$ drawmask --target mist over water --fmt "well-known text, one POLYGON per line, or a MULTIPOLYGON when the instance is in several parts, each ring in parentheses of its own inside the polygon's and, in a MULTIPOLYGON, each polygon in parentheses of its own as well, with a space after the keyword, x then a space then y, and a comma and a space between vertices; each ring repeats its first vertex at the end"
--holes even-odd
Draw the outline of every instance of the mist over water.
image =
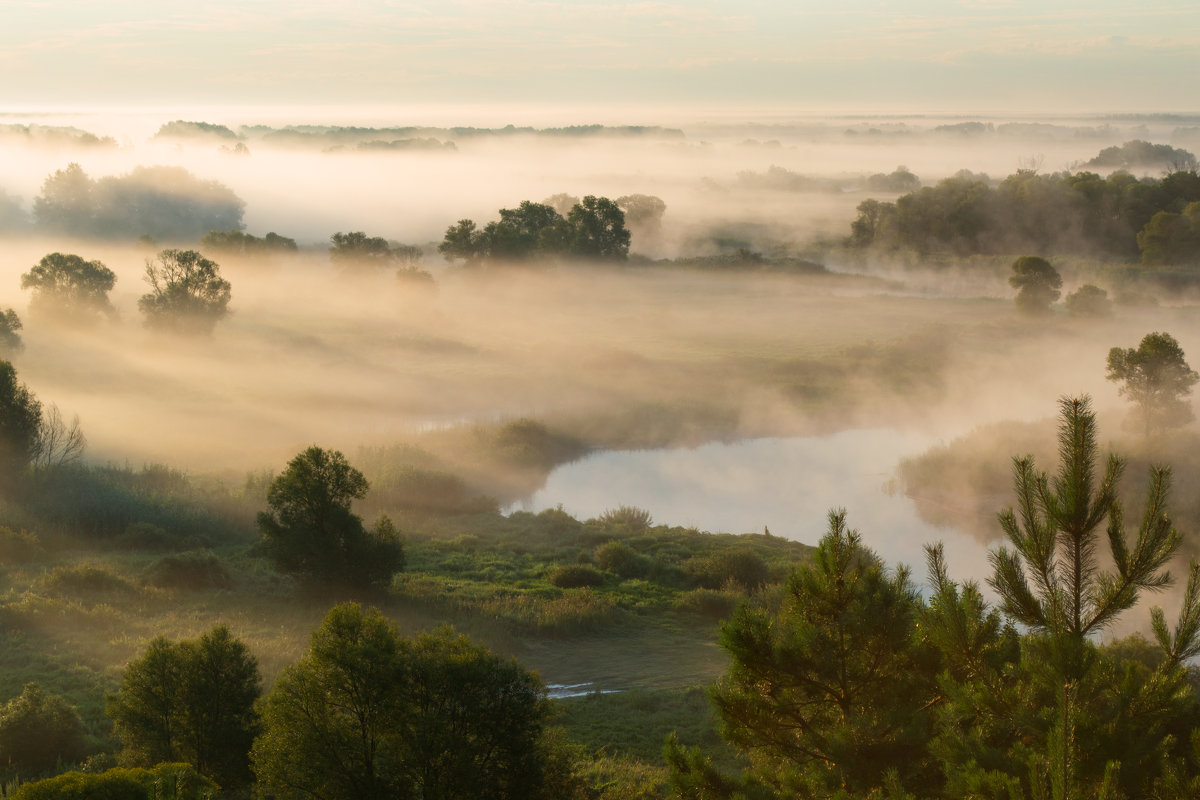
POLYGON ((839 507, 847 509, 847 525, 858 530, 865 545, 890 564, 908 564, 918 576, 924 573, 924 545, 942 541, 957 577, 982 581, 986 576, 986 545, 976 537, 922 520, 910 499, 890 486, 898 460, 924 451, 938 442, 925 432, 877 428, 852 430, 818 437, 756 439, 729 444, 715 443, 687 449, 598 453, 553 471, 544 487, 518 507, 532 512, 559 505, 579 519, 596 517, 620 504, 649 510, 656 523, 732 533, 763 533, 814 544, 827 530, 828 512, 839 507))

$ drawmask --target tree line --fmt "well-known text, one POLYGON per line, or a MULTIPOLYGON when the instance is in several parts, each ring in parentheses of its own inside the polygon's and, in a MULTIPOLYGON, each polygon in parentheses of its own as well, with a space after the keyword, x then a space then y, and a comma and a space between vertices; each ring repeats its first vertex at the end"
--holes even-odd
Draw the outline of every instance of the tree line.
POLYGON ((1041 174, 1032 169, 1022 169, 993 186, 985 175, 962 171, 936 184, 912 191, 891 202, 869 199, 860 204, 847 241, 854 248, 888 251, 910 251, 922 254, 942 252, 956 255, 995 254, 1030 251, 1046 254, 1074 254, 1122 258, 1140 257, 1144 264, 1196 265, 1200 261, 1200 178, 1193 165, 1158 178, 1138 178, 1126 171, 1115 171, 1106 178, 1088 171, 1041 174))

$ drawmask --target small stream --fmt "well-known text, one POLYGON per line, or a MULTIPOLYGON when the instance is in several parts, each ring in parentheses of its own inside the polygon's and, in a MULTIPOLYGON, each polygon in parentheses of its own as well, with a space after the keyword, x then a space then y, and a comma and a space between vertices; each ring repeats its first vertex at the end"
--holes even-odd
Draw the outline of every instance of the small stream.
POLYGON ((860 531, 864 543, 890 564, 904 563, 913 568, 915 582, 924 585, 924 544, 942 540, 954 578, 983 580, 987 575, 986 546, 968 534, 920 520, 912 500, 886 489, 900 459, 920 454, 939 442, 931 434, 875 427, 813 437, 752 439, 730 444, 714 443, 688 449, 599 452, 554 470, 541 490, 515 507, 534 512, 559 505, 578 519, 588 519, 623 504, 649 510, 655 523, 691 527, 714 532, 761 533, 766 527, 774 535, 814 544, 827 529, 827 516, 831 508, 845 507, 849 526, 860 531))

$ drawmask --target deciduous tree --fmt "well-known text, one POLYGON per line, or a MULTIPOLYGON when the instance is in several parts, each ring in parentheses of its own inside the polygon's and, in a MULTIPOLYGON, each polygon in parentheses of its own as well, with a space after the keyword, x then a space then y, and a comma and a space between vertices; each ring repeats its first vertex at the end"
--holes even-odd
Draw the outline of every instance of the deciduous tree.
POLYGON ((271 483, 266 497, 271 510, 258 513, 258 523, 268 553, 281 569, 324 582, 372 585, 389 581, 394 573, 403 567, 403 549, 390 522, 384 517, 374 531, 368 532, 359 516, 351 510, 352 501, 366 496, 368 482, 360 471, 349 465, 342 453, 312 446, 291 460, 285 471, 271 483))
POLYGON ((1200 377, 1186 362, 1182 348, 1174 337, 1167 333, 1155 332, 1145 335, 1136 349, 1111 348, 1107 358, 1107 379, 1121 384, 1119 392, 1136 404, 1147 436, 1153 431, 1185 424, 1195 417, 1186 398, 1200 377))
POLYGON ((78 255, 55 252, 45 256, 21 278, 21 288, 33 290, 29 308, 36 313, 42 313, 60 320, 78 324, 88 324, 100 317, 113 318, 116 312, 108 298, 108 293, 116 283, 116 275, 100 261, 87 261, 78 255))
POLYGON ((180 333, 211 333, 217 322, 227 315, 231 294, 231 284, 220 276, 219 266, 196 251, 168 249, 159 252, 155 258, 146 261, 145 280, 152 290, 138 299, 138 306, 144 315, 146 326, 180 333))
POLYGON ((1009 278, 1009 285, 1018 290, 1015 302, 1020 311, 1030 314, 1042 314, 1049 313, 1050 307, 1059 297, 1063 279, 1050 263, 1043 258, 1031 256, 1023 256, 1015 260, 1012 266, 1013 275, 1009 278))

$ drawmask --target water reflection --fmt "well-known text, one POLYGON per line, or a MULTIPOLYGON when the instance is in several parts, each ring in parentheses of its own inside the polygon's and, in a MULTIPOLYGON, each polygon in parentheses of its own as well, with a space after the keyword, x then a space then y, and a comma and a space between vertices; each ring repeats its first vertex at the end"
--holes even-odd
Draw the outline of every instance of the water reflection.
POLYGON ((820 437, 751 440, 730 444, 710 444, 691 449, 601 452, 553 471, 544 488, 518 507, 534 512, 561 504, 572 515, 583 520, 624 504, 649 510, 656 523, 735 533, 762 532, 766 526, 772 534, 814 544, 826 530, 829 509, 846 507, 850 526, 859 530, 865 543, 891 564, 905 563, 913 567, 917 582, 924 583, 924 543, 944 541, 953 577, 982 580, 987 576, 986 547, 967 533, 921 521, 911 500, 901 494, 889 494, 885 489, 900 459, 918 454, 937 443, 929 434, 880 428, 847 431, 820 437))

